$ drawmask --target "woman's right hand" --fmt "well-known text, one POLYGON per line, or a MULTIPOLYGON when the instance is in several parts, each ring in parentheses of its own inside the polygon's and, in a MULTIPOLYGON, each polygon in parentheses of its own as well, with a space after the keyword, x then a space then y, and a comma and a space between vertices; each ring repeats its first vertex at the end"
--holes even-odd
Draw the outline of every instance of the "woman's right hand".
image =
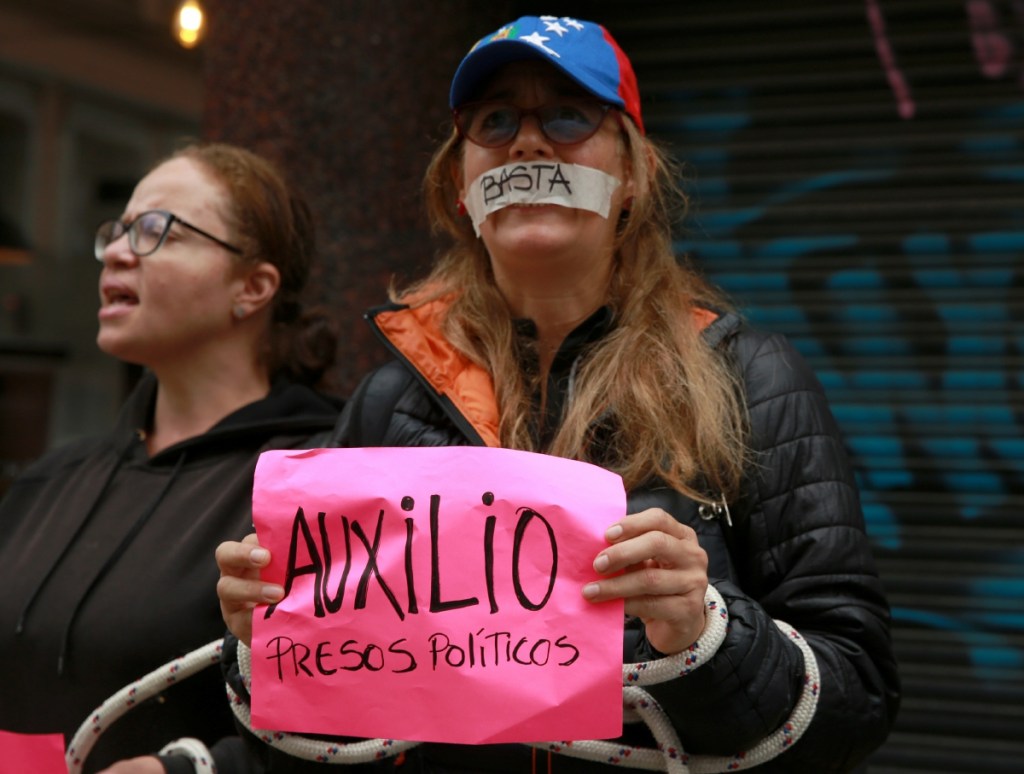
POLYGON ((268 565, 270 561, 270 552, 260 546, 256 535, 251 533, 241 541, 226 541, 217 547, 215 556, 221 575, 217 585, 217 592, 224 621, 229 631, 247 646, 251 646, 253 609, 258 605, 278 602, 284 597, 284 590, 280 585, 264 583, 260 578, 260 569, 268 565))

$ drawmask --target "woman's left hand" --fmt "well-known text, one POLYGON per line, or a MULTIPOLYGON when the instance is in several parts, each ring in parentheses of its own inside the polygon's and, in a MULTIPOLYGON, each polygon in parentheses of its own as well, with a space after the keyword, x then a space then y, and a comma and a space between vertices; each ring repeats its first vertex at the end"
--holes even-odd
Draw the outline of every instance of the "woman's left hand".
POLYGON ((595 571, 608 577, 586 585, 583 590, 583 596, 594 603, 623 597, 627 614, 639 617, 645 623, 647 640, 661 653, 671 655, 683 651, 698 639, 704 627, 704 600, 708 582, 707 573, 708 559, 693 529, 676 521, 670 514, 659 508, 652 508, 626 517, 609 528, 604 535, 611 545, 599 553, 593 564, 595 571))

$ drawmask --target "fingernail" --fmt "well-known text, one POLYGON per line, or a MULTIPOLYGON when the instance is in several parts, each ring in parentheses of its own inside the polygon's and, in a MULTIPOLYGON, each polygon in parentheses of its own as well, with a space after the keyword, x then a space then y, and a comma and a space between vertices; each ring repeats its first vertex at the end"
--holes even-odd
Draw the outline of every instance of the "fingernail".
POLYGON ((254 563, 262 564, 268 561, 270 555, 268 550, 263 548, 253 548, 249 556, 254 563))
POLYGON ((597 596, 600 592, 600 588, 599 584, 595 583, 589 583, 583 587, 582 591, 582 595, 586 598, 593 598, 597 596))
POLYGON ((271 602, 279 601, 284 596, 284 590, 282 587, 275 585, 266 585, 262 587, 261 592, 264 599, 271 602))
POLYGON ((610 561, 607 555, 601 554, 594 560, 593 567, 598 572, 604 572, 608 568, 610 561))
POLYGON ((621 536, 623 532, 623 528, 618 524, 614 524, 606 530, 605 537, 609 540, 613 540, 621 536))

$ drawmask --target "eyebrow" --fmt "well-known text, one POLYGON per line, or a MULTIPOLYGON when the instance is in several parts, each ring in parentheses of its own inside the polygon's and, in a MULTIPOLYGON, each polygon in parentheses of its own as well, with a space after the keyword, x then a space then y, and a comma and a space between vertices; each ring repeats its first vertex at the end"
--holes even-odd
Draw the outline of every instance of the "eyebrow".
POLYGON ((122 223, 123 224, 137 220, 141 215, 160 208, 148 207, 144 209, 137 209, 133 211, 124 211, 119 218, 122 223))

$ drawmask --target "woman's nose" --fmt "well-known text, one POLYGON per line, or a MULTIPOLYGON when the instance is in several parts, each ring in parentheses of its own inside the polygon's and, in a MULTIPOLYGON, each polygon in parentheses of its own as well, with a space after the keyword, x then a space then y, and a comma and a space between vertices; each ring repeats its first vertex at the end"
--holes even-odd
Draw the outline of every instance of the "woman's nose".
POLYGON ((548 158, 554 156, 554 150, 551 142, 542 131, 539 118, 533 114, 526 114, 521 117, 519 129, 510 146, 509 151, 510 156, 514 158, 526 158, 533 157, 548 158))
POLYGON ((129 236, 126 231, 108 243, 103 251, 101 260, 104 265, 133 265, 138 262, 138 258, 131 249, 129 236))

